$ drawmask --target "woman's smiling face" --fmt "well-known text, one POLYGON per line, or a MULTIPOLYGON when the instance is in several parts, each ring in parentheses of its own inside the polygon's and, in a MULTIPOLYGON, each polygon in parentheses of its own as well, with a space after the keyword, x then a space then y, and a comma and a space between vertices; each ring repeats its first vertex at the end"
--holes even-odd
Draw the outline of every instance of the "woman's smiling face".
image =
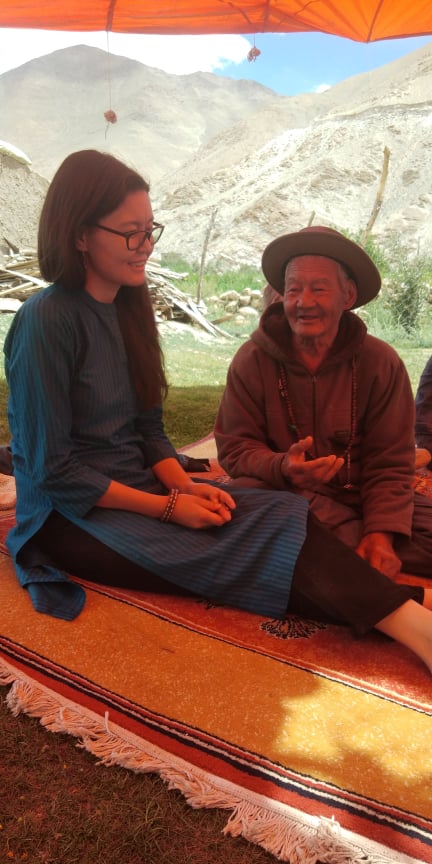
POLYGON ((139 285, 144 282, 146 262, 153 250, 154 243, 151 238, 142 236, 143 241, 137 249, 129 250, 126 238, 110 231, 126 233, 137 231, 151 231, 153 224, 153 214, 148 191, 138 190, 128 194, 120 206, 99 221, 102 227, 92 226, 83 231, 77 242, 77 248, 81 250, 84 256, 86 277, 85 288, 93 297, 101 302, 113 302, 121 285, 139 285))

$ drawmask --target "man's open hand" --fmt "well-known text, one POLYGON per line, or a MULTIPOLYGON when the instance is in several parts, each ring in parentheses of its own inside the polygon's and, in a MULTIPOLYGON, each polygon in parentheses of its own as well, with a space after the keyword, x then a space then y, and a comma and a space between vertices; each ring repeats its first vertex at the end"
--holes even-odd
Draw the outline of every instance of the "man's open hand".
POLYGON ((302 489, 318 490, 321 485, 329 482, 340 470, 344 463, 344 459, 333 454, 315 459, 306 459, 306 454, 313 444, 313 439, 310 435, 292 445, 287 452, 282 462, 282 471, 285 477, 293 484, 302 489))

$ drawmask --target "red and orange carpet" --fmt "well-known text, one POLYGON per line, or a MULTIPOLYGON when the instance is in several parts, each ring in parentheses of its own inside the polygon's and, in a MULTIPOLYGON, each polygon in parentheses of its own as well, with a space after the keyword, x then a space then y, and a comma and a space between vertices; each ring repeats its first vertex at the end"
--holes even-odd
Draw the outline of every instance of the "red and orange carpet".
MULTIPOLYGON (((38 614, 14 575, 12 562, 0 544, 0 681, 9 687, 8 702, 11 710, 37 716, 48 729, 76 735, 99 760, 144 772, 157 772, 172 788, 179 789, 193 807, 219 807, 229 811, 226 832, 246 837, 291 864, 386 864, 392 862, 432 862, 432 680, 424 665, 409 651, 377 633, 356 642, 347 629, 291 617, 284 621, 270 620, 226 607, 215 607, 199 599, 172 598, 86 585, 87 603, 81 615, 71 623, 38 614)), ((15 516, 13 510, 0 513, 0 538, 4 538, 15 516)))

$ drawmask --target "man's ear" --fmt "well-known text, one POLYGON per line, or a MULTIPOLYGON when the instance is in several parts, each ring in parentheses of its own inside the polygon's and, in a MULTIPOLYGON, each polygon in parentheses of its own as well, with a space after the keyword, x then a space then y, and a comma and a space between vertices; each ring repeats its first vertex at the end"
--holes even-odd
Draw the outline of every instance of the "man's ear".
POLYGON ((355 281, 352 279, 347 279, 345 287, 345 302, 344 307, 346 311, 352 308, 357 299, 357 287, 355 281))

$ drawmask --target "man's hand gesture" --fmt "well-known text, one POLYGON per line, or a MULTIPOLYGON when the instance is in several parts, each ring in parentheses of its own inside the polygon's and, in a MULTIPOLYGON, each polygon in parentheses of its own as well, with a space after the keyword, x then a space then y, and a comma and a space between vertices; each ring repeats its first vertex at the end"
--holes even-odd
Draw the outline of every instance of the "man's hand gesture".
POLYGON ((344 459, 333 454, 328 456, 312 459, 306 459, 306 454, 313 444, 313 439, 310 435, 291 445, 282 462, 282 473, 292 484, 302 489, 319 491, 320 486, 329 482, 339 471, 344 463, 344 459))

